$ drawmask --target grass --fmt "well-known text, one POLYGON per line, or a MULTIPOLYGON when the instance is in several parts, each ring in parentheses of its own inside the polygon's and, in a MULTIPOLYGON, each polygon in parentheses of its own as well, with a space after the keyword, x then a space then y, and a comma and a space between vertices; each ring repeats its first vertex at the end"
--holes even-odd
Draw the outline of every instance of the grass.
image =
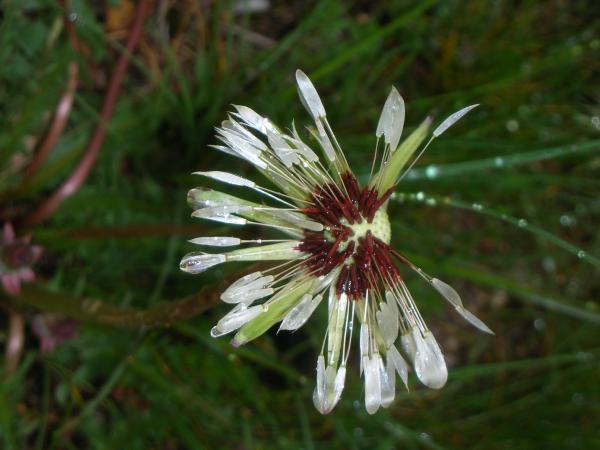
MULTIPOLYGON (((82 186, 43 222, 17 228, 46 249, 35 269, 39 280, 19 298, 1 296, 0 344, 7 344, 9 314, 20 314, 27 320, 25 345, 17 368, 0 384, 0 447, 8 449, 210 449, 391 449, 578 449, 599 447, 600 390, 598 384, 599 295, 600 133, 597 82, 600 40, 590 1, 489 2, 481 0, 434 2, 345 2, 329 0, 316 2, 273 2, 265 12, 233 13, 236 2, 154 2, 148 12, 143 33, 126 71, 97 161, 82 186), (407 127, 413 130, 428 113, 438 120, 467 104, 482 104, 431 146, 402 185, 391 206, 393 244, 428 272, 454 284, 467 304, 497 332, 490 338, 470 329, 423 283, 407 274, 407 283, 451 364, 449 384, 441 391, 422 389, 411 374, 410 392, 402 392, 392 407, 369 417, 364 410, 362 382, 353 359, 342 400, 332 415, 322 416, 312 407, 315 362, 327 319, 321 310, 300 332, 276 336, 274 331, 237 350, 224 339, 211 339, 209 329, 226 310, 214 300, 221 279, 234 276, 236 268, 223 267, 194 278, 178 271, 178 259, 191 248, 185 239, 225 229, 190 219, 185 193, 199 181, 189 173, 196 170, 229 170, 259 180, 251 167, 208 148, 231 103, 248 105, 286 127, 294 118, 300 130, 308 122, 291 81, 298 66, 312 77, 324 100, 334 129, 358 178, 368 176, 378 114, 391 85, 397 86, 407 102, 407 127), (41 353, 32 325, 50 314, 77 318, 79 334, 50 353, 41 353), (182 304, 195 306, 172 320, 160 318, 182 304)), ((127 2, 90 3, 75 0, 66 9, 49 0, 5 2, 0 25, 0 161, 0 214, 16 223, 40 205, 72 172, 96 127, 108 77, 125 46, 135 4, 127 2), (28 177, 21 168, 41 140, 67 83, 68 64, 79 63, 79 81, 66 127, 39 171, 28 177), (63 22, 64 12, 76 14, 75 30, 82 47, 74 51, 63 22)))

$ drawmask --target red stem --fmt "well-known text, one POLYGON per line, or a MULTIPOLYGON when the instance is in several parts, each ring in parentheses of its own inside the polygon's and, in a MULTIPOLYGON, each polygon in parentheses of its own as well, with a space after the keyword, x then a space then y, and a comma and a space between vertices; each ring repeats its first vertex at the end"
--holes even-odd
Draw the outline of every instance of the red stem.
POLYGON ((93 133, 83 156, 74 170, 58 189, 32 212, 24 218, 23 225, 28 226, 36 224, 44 220, 56 210, 62 201, 77 191, 87 177, 97 158, 106 134, 106 128, 113 111, 116 100, 129 62, 129 58, 140 38, 146 12, 148 0, 140 0, 136 8, 134 23, 126 44, 125 50, 121 55, 111 76, 100 113, 100 120, 93 133))
POLYGON ((38 170, 56 144, 65 127, 71 110, 78 81, 78 64, 72 61, 68 67, 68 79, 66 88, 57 105, 52 121, 44 138, 35 155, 27 167, 25 173, 25 182, 27 182, 38 170))

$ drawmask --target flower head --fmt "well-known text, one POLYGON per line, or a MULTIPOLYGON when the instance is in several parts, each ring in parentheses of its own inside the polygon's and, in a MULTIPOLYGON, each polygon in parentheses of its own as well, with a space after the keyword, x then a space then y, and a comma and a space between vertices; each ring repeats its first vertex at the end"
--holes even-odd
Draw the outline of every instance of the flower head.
POLYGON ((215 171, 195 173, 228 184, 248 188, 263 196, 275 206, 244 200, 222 192, 201 188, 191 189, 187 198, 194 209, 193 216, 227 224, 261 226, 277 230, 285 237, 272 240, 247 240, 234 237, 200 237, 190 241, 201 246, 224 247, 243 246, 239 249, 217 253, 193 252, 183 258, 179 267, 186 272, 200 273, 213 266, 232 261, 281 261, 269 269, 248 274, 230 285, 221 295, 222 301, 235 305, 210 332, 214 338, 237 330, 231 343, 236 346, 245 344, 279 323, 279 330, 294 331, 301 327, 325 298, 328 311, 328 323, 321 352, 317 359, 317 380, 313 398, 316 409, 326 414, 336 406, 343 390, 355 319, 360 323, 359 342, 360 368, 365 380, 365 405, 369 414, 389 405, 394 400, 396 372, 406 386, 409 362, 422 383, 433 388, 441 388, 447 380, 447 370, 443 355, 434 337, 427 327, 400 273, 399 267, 405 266, 414 270, 455 307, 460 314, 481 330, 491 333, 489 328, 465 309, 457 292, 447 284, 428 275, 390 246, 391 236, 390 224, 386 210, 389 198, 402 177, 427 146, 477 104, 465 108, 451 115, 438 126, 425 144, 431 122, 428 118, 400 144, 405 114, 404 101, 396 89, 392 89, 385 103, 376 131, 375 156, 368 184, 361 186, 349 166, 328 122, 325 109, 313 84, 299 69, 296 76, 300 98, 316 125, 309 130, 324 155, 324 162, 300 136, 294 127, 287 133, 246 106, 238 106, 217 131, 221 144, 214 148, 252 163, 276 188, 266 187, 235 174, 215 171))
POLYGON ((39 258, 42 252, 41 247, 32 245, 30 236, 17 238, 14 229, 10 223, 5 222, 0 243, 0 279, 4 291, 10 295, 19 295, 21 282, 31 282, 35 277, 34 273, 31 267, 39 258))

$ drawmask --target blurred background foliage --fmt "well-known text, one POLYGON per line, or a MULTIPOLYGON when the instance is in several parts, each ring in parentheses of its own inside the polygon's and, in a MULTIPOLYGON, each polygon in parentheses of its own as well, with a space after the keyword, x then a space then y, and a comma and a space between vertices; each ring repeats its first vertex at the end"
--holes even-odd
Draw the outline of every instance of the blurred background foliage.
POLYGON ((599 8, 596 1, 346 1, 209 0, 97 1, 3 0, 0 12, 0 218, 45 249, 35 267, 37 282, 22 286, 21 296, 0 295, 0 343, 7 348, 0 391, 0 447, 4 449, 392 449, 599 449, 600 261, 600 203, 599 8), (342 401, 330 416, 320 416, 311 405, 315 363, 326 320, 322 311, 294 335, 271 332, 243 348, 233 349, 226 339, 210 339, 208 330, 227 309, 216 302, 220 282, 242 268, 226 266, 194 278, 178 271, 178 259, 192 247, 185 240, 206 233, 210 226, 190 219, 185 193, 199 181, 190 175, 193 170, 226 169, 257 180, 250 166, 207 148, 231 103, 248 105, 283 126, 308 123, 292 82, 295 68, 306 70, 320 90, 336 133, 357 175, 368 176, 378 115, 391 85, 397 86, 407 102, 407 128, 414 128, 428 113, 438 120, 472 102, 482 105, 432 145, 403 183, 391 209, 393 244, 429 272, 455 285, 468 306, 495 330, 496 337, 483 336, 466 326, 425 284, 407 274, 407 282, 451 365, 448 385, 442 391, 423 390, 415 380, 390 408, 368 417, 362 404, 363 388, 354 359, 342 401), (94 130, 105 129, 98 156, 72 193, 44 216, 36 216, 90 151, 94 130), (112 114, 103 114, 111 84, 137 19, 143 24, 133 55, 121 76, 112 114), (50 130, 60 104, 67 110, 60 132, 52 141, 50 130), (31 165, 45 145, 49 149, 37 167, 31 165))

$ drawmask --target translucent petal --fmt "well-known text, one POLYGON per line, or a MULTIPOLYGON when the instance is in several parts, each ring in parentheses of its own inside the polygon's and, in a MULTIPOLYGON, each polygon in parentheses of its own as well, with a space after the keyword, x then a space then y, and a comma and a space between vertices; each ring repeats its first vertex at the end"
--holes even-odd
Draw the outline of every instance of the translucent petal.
MULTIPOLYGON (((337 366, 339 359, 340 352, 345 329, 346 312, 349 300, 346 294, 342 294, 332 302, 332 306, 329 317, 327 342, 328 346, 327 359, 328 365, 337 366)), ((330 292, 335 290, 331 289, 330 292)))
POLYGON ((194 175, 200 175, 219 181, 229 184, 237 186, 241 186, 253 188, 257 185, 250 180, 227 172, 219 171, 208 171, 206 172, 193 172, 194 175))
POLYGON ((454 306, 458 308, 463 306, 462 300, 456 290, 446 283, 434 277, 431 281, 432 286, 447 300, 454 306))
POLYGON ((436 137, 440 136, 443 133, 450 127, 453 125, 471 110, 480 105, 474 104, 464 108, 452 114, 445 119, 433 132, 433 136, 436 137))
POLYGON ((315 122, 317 127, 317 133, 315 137, 319 142, 325 153, 329 161, 336 161, 336 154, 330 139, 327 134, 321 121, 318 117, 315 122))
POLYGON ((262 272, 261 271, 257 271, 246 275, 240 278, 231 284, 225 292, 226 292, 231 289, 234 289, 242 287, 255 280, 262 276, 262 272))
POLYGON ((241 328, 235 336, 232 342, 233 346, 240 346, 261 335, 278 322, 282 320, 289 310, 295 306, 303 295, 309 292, 313 285, 313 280, 307 280, 304 278, 300 277, 291 281, 280 290, 265 303, 265 312, 261 315, 241 328))
POLYGON ((380 311, 376 312, 377 321, 385 341, 386 348, 390 346, 397 339, 399 328, 399 313, 395 298, 391 292, 387 291, 386 296, 387 302, 381 302, 379 305, 380 311))
POLYGON ((315 407, 321 414, 325 414, 328 412, 326 407, 325 388, 325 360, 323 355, 319 355, 317 362, 317 369, 316 384, 315 389, 313 393, 313 402, 315 407))
POLYGON ((369 183, 371 187, 377 185, 381 192, 384 192, 394 185, 400 176, 407 163, 427 136, 431 121, 428 117, 421 125, 408 136, 392 154, 387 164, 385 164, 379 172, 373 177, 369 183))
POLYGON ((373 414, 378 410, 381 404, 381 383, 379 369, 376 359, 373 357, 363 356, 363 362, 365 382, 365 406, 368 413, 373 414))
POLYGON ((236 296, 223 301, 230 303, 242 303, 248 305, 252 304, 256 300, 270 296, 274 293, 274 288, 259 288, 261 289, 256 289, 244 291, 236 296))
POLYGON ((345 385, 346 367, 342 365, 338 370, 334 381, 333 398, 331 402, 331 409, 333 409, 340 399, 345 385))
POLYGON ((300 162, 297 151, 288 144, 283 138, 280 134, 268 131, 267 135, 269 143, 275 153, 285 166, 289 168, 294 164, 299 164, 300 162))
POLYGON ((400 354, 397 349, 393 344, 391 347, 387 349, 387 356, 386 354, 388 368, 390 367, 394 368, 407 388, 408 385, 408 365, 404 359, 400 354))
POLYGON ((226 255, 228 261, 255 261, 278 260, 286 260, 297 259, 305 257, 306 254, 297 249, 300 241, 290 241, 281 243, 259 246, 248 248, 235 250, 228 253, 226 255))
POLYGON ((265 210, 265 213, 275 216, 284 220, 290 224, 296 227, 313 231, 322 231, 324 228, 321 223, 310 220, 303 214, 302 214, 284 209, 272 208, 274 209, 265 210))
POLYGON ((384 136, 384 140, 386 144, 389 144, 392 151, 396 149, 400 140, 404 124, 405 116, 405 106, 404 101, 396 89, 393 87, 385 102, 377 127, 376 136, 379 137, 384 136))
POLYGON ((246 106, 237 105, 233 105, 236 109, 239 117, 247 124, 251 127, 265 134, 267 130, 274 129, 272 123, 266 118, 260 115, 250 108, 246 106))
POLYGON ((204 219, 228 224, 241 225, 247 224, 247 219, 240 217, 231 214, 248 210, 251 208, 247 207, 241 207, 238 205, 229 205, 225 206, 217 206, 196 210, 192 213, 192 217, 195 217, 204 219), (229 213, 224 211, 231 211, 229 213))
POLYGON ((239 308, 223 317, 211 331, 211 337, 218 337, 236 330, 263 312, 263 305, 258 305, 256 306, 252 306, 248 308, 239 308))
POLYGON ((189 253, 183 257, 180 263, 180 270, 193 274, 201 273, 214 266, 222 263, 226 261, 225 255, 219 254, 208 254, 200 252, 192 252, 194 253, 189 253))
POLYGON ((407 356, 411 362, 414 362, 415 356, 417 350, 417 346, 415 340, 415 333, 416 329, 414 329, 402 335, 401 335, 400 339, 401 347, 403 351, 407 356))
POLYGON ((472 325, 484 332, 493 335, 495 334, 486 324, 465 308, 456 308, 456 311, 472 325))
POLYGON ((438 389, 442 388, 446 384, 448 373, 445 361, 441 351, 433 335, 429 331, 423 338, 419 330, 415 330, 415 340, 417 348, 415 355, 414 363, 415 373, 421 382, 425 385, 431 388, 438 389))
POLYGON ((312 314, 321 301, 323 297, 321 294, 314 297, 310 294, 305 294, 297 305, 288 312, 286 316, 285 316, 279 329, 291 331, 296 330, 304 324, 312 314))
POLYGON ((432 286, 447 300, 454 306, 457 312, 471 324, 483 332, 494 335, 494 333, 486 324, 466 309, 465 309, 462 301, 458 293, 449 285, 434 277, 431 281, 432 286))
POLYGON ((325 117, 326 113, 320 98, 313 84, 305 73, 298 69, 296 72, 296 78, 300 99, 304 106, 314 119, 318 117, 325 117))
POLYGON ((391 377, 388 376, 388 372, 384 366, 381 356, 378 354, 375 355, 377 366, 379 371, 379 375, 381 388, 381 406, 385 408, 391 405, 395 397, 395 373, 392 369, 391 373, 391 377))
POLYGON ((268 294, 266 293, 264 288, 274 281, 274 277, 272 275, 268 275, 237 286, 231 285, 221 294, 221 298, 224 302, 231 303, 240 303, 238 302, 248 303, 249 300, 245 300, 245 298, 249 298, 257 295, 261 295, 259 297, 255 297, 254 300, 269 295, 272 291, 268 294), (261 292, 254 292, 259 291, 261 292))
POLYGON ((235 246, 240 245, 241 241, 239 238, 231 237, 199 237, 189 240, 190 244, 191 243, 199 245, 212 246, 222 247, 235 246))

